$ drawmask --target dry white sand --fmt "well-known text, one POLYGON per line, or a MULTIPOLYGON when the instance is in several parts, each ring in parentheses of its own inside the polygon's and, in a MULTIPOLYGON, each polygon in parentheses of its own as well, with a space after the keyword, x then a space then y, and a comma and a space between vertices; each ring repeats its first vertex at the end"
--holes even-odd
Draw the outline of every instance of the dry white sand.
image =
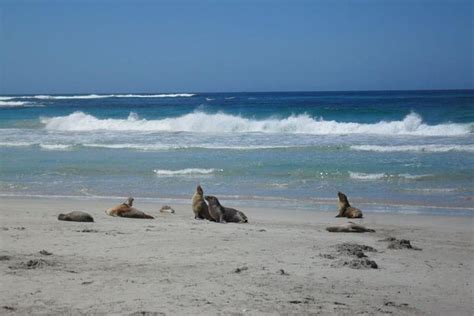
POLYGON ((325 226, 347 222, 328 213, 272 210, 241 209, 249 216, 249 224, 223 224, 194 220, 190 205, 173 205, 177 214, 159 214, 160 204, 135 200, 135 207, 157 217, 153 220, 115 218, 106 215, 103 210, 122 201, 64 199, 26 199, 2 198, 0 205, 0 314, 112 314, 153 313, 173 315, 220 314, 388 314, 473 315, 473 218, 387 215, 366 214, 366 218, 358 222, 375 229, 377 233, 328 233, 325 226), (364 251, 368 258, 376 262, 379 269, 353 269, 341 264, 356 258, 338 253, 334 245, 350 242, 373 247, 377 252, 364 251), (73 210, 88 211, 95 219, 95 223, 80 223, 57 221, 57 214, 73 210), (389 236, 408 239, 422 251, 406 249, 397 250, 387 249, 388 242, 380 241, 389 236), (41 250, 49 251, 51 255, 40 254, 41 250))

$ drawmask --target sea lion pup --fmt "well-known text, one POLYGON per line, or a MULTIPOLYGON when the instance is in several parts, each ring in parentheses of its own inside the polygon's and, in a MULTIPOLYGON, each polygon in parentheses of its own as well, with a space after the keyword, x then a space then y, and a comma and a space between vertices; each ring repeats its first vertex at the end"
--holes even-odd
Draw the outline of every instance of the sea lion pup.
POLYGON ((356 233, 371 232, 375 232, 375 230, 367 228, 361 225, 351 222, 347 222, 349 223, 337 226, 330 226, 325 229, 329 232, 352 232, 356 233))
POLYGON ((89 214, 84 212, 78 211, 72 211, 72 212, 65 214, 59 214, 58 219, 58 220, 65 221, 85 222, 94 222, 94 221, 93 217, 89 214))
POLYGON ((221 205, 218 199, 214 196, 205 196, 205 200, 209 202, 209 213, 212 218, 217 222, 221 222, 223 223, 227 222, 246 223, 248 222, 246 215, 242 212, 232 208, 228 208, 221 205))
POLYGON ((175 212, 175 211, 172 207, 168 205, 165 205, 161 207, 160 212, 163 213, 169 213, 174 214, 175 212))
POLYGON ((134 218, 153 219, 154 219, 154 217, 136 209, 132 207, 134 199, 130 196, 127 201, 121 204, 109 209, 105 211, 108 215, 116 217, 134 218))
POLYGON ((209 213, 208 205, 206 203, 204 199, 203 190, 202 188, 199 184, 196 189, 196 191, 192 198, 192 209, 194 213, 195 217, 193 218, 198 219, 202 219, 213 220, 209 213))
POLYGON ((351 206, 345 194, 341 192, 338 192, 339 204, 339 213, 336 217, 358 218, 362 218, 363 216, 362 211, 356 208, 351 206))

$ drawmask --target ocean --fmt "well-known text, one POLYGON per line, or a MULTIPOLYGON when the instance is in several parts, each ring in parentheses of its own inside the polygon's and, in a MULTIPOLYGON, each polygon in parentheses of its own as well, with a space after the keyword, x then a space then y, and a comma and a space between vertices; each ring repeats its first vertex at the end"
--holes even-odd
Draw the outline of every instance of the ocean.
POLYGON ((189 202, 197 184, 201 184, 206 194, 216 195, 226 205, 323 211, 336 213, 337 191, 347 193, 352 204, 367 212, 439 215, 472 216, 474 209, 474 90, 456 91, 305 92, 242 93, 83 94, 79 95, 0 95, 0 196, 34 196, 96 198, 117 197, 118 201, 128 196, 135 196, 137 208, 141 199, 155 200, 159 203, 189 202))

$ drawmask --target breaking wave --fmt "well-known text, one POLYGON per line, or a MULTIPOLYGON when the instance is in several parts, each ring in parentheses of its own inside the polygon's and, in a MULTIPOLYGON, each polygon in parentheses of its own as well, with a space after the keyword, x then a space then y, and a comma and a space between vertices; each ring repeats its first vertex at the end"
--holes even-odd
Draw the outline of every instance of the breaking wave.
POLYGON ((390 146, 368 145, 354 145, 350 147, 352 150, 363 151, 386 152, 420 152, 433 153, 456 152, 474 152, 474 145, 442 145, 430 144, 428 145, 410 145, 390 146))
POLYGON ((212 174, 217 172, 221 172, 224 170, 222 169, 209 169, 191 168, 187 168, 185 169, 175 170, 157 169, 153 170, 154 173, 159 176, 166 176, 185 175, 205 175, 212 174))
POLYGON ((127 119, 100 119, 82 112, 75 112, 69 115, 49 118, 40 118, 47 130, 74 131, 92 131, 96 130, 129 131, 180 132, 215 133, 244 133, 248 132, 269 133, 302 134, 325 135, 352 134, 401 135, 430 136, 456 136, 472 134, 473 124, 447 123, 435 125, 429 125, 423 122, 421 116, 416 113, 410 113, 401 121, 382 121, 370 124, 331 121, 311 117, 307 114, 293 115, 283 119, 273 118, 258 120, 222 113, 210 114, 198 111, 178 117, 153 120, 139 119, 135 113, 131 113, 127 119))

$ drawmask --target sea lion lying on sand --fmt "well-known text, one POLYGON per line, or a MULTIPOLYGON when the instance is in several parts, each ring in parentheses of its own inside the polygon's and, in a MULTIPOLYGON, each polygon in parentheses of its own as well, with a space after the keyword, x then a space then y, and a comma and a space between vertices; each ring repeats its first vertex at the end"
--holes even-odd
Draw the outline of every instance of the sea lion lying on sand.
POLYGON ((165 205, 161 207, 160 212, 163 213, 171 213, 171 214, 175 213, 175 211, 172 207, 168 205, 165 205))
POLYGON ((107 215, 129 218, 136 218, 153 219, 154 217, 136 209, 132 207, 134 199, 130 196, 127 201, 121 204, 109 209, 105 211, 107 215))
POLYGON ((192 207, 195 217, 193 218, 198 219, 202 219, 213 220, 209 213, 208 205, 206 203, 204 199, 203 190, 202 188, 199 184, 196 189, 196 191, 192 198, 192 207))
POLYGON ((341 192, 338 192, 339 204, 339 213, 336 217, 358 218, 362 218, 363 216, 362 211, 356 208, 351 206, 345 194, 341 192))
POLYGON ((375 230, 371 229, 369 229, 361 225, 351 222, 349 222, 349 223, 337 226, 331 226, 326 228, 327 231, 332 232, 352 232, 356 233, 371 232, 375 232, 375 230))
POLYGON ((221 222, 225 223, 226 222, 247 223, 248 221, 246 215, 242 212, 232 208, 228 208, 221 205, 218 199, 214 196, 205 196, 205 200, 209 202, 209 213, 212 218, 217 222, 221 222))
POLYGON ((72 211, 72 212, 65 214, 59 214, 58 219, 58 220, 65 221, 85 222, 94 222, 94 221, 93 217, 89 214, 84 212, 78 211, 72 211))

